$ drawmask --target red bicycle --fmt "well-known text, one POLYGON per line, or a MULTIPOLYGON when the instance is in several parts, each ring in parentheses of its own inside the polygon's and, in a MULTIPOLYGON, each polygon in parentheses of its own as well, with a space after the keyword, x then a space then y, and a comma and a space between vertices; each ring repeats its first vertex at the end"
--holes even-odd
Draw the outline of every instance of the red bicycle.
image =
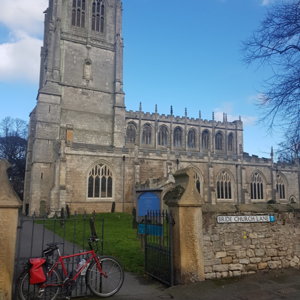
POLYGON ((44 268, 46 268, 45 272, 45 278, 44 282, 37 284, 32 284, 30 269, 30 267, 25 268, 25 269, 20 276, 17 284, 18 294, 21 300, 36 299, 53 300, 62 294, 66 299, 70 299, 73 288, 76 286, 76 281, 80 275, 85 274, 86 283, 93 294, 99 297, 108 297, 113 295, 119 291, 124 281, 124 272, 120 264, 115 258, 107 256, 102 256, 98 257, 92 245, 99 239, 91 236, 88 243, 91 250, 88 251, 77 253, 71 255, 61 256, 58 245, 62 243, 55 243, 47 244, 48 248, 43 251, 43 255, 45 259, 44 268), (75 258, 80 256, 85 258, 80 261, 75 270, 69 273, 64 260, 75 258), (56 250, 58 253, 58 258, 52 265, 49 260, 49 257, 53 255, 56 250))

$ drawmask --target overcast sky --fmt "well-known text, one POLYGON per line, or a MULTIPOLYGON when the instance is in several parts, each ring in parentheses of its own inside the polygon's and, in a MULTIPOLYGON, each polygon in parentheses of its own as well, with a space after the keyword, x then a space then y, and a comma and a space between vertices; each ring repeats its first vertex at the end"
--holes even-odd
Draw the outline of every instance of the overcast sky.
MULTIPOLYGON (((138 110, 139 102, 142 102, 143 110, 153 112, 157 103, 159 114, 169 114, 171 104, 175 115, 183 116, 186 107, 190 117, 198 117, 200 109, 204 119, 211 119, 214 111, 216 120, 221 120, 223 112, 227 113, 230 121, 237 119, 241 116, 244 123, 244 151, 261 156, 269 157, 271 145, 275 148, 281 137, 277 131, 271 135, 263 125, 256 123, 261 114, 255 103, 263 91, 263 81, 270 76, 270 70, 256 66, 246 66, 242 60, 243 56, 241 44, 259 25, 266 11, 275 0, 123 0, 124 72, 124 88, 126 95, 125 102, 128 110, 138 110)), ((48 0, 1 0, 0 21, 0 77, 1 101, 0 120, 7 116, 18 118, 28 121, 28 117, 35 104, 38 86, 40 56, 43 34, 43 12, 47 7, 48 0)))

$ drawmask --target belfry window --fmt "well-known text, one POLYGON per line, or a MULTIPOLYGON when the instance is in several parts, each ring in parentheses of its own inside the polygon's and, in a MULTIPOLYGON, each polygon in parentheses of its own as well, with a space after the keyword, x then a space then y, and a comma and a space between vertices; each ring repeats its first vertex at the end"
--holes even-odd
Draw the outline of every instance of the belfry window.
POLYGON ((276 192, 278 193, 279 199, 283 199, 282 200, 286 198, 285 193, 285 185, 283 180, 281 176, 278 173, 276 180, 276 192))
POLYGON ((203 150, 208 150, 209 148, 209 134, 208 130, 204 130, 202 134, 202 138, 201 143, 202 141, 202 146, 203 150))
POLYGON ((196 148, 196 133, 194 129, 190 129, 192 130, 189 130, 188 135, 188 147, 191 148, 196 148))
POLYGON ((224 171, 220 173, 217 178, 217 198, 220 199, 232 199, 232 194, 231 179, 229 174, 225 171, 224 171))
POLYGON ((255 200, 259 200, 264 199, 264 193, 263 180, 261 175, 257 172, 255 172, 251 177, 250 191, 251 195, 251 199, 255 200))
POLYGON ((75 26, 84 28, 85 26, 85 18, 86 4, 86 0, 73 0, 72 9, 72 26, 75 26))
POLYGON ((89 173, 88 182, 88 198, 94 198, 99 199, 112 198, 112 192, 113 184, 112 173, 108 167, 104 164, 100 163, 100 164, 95 165, 89 173))
POLYGON ((180 127, 176 127, 174 131, 174 142, 173 140, 174 147, 182 147, 182 129, 180 127))
POLYGON ((136 141, 136 127, 134 123, 129 123, 127 127, 126 134, 126 142, 129 143, 135 143, 136 141))
POLYGON ((158 145, 163 146, 167 146, 168 144, 168 130, 166 126, 163 125, 159 127, 158 138, 158 145))
POLYGON ((228 151, 233 151, 233 135, 231 132, 228 136, 228 151))
POLYGON ((150 124, 146 124, 143 126, 142 137, 142 144, 150 145, 151 143, 152 133, 152 129, 150 124))
POLYGON ((215 149, 218 150, 222 150, 223 148, 223 136, 221 132, 218 132, 215 136, 215 149))
POLYGON ((105 8, 104 1, 102 0, 94 0, 92 6, 92 30, 94 31, 103 33, 104 31, 104 24, 105 8))

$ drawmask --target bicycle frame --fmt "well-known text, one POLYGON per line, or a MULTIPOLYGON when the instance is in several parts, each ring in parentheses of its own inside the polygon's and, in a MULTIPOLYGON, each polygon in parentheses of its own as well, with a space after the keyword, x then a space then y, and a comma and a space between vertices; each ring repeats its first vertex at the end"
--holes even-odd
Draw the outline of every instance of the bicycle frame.
POLYGON ((40 287, 40 289, 44 288, 48 286, 64 286, 64 285, 67 280, 71 280, 76 281, 77 279, 80 275, 83 270, 88 267, 92 260, 95 260, 98 269, 101 274, 105 277, 107 277, 107 275, 103 271, 99 260, 94 250, 90 250, 88 251, 82 252, 64 256, 59 255, 58 259, 47 273, 47 277, 48 276, 52 274, 53 270, 57 269, 59 265, 61 265, 63 274, 64 274, 64 279, 62 283, 60 284, 56 284, 50 283, 52 284, 43 283, 40 287), (85 264, 83 264, 80 268, 71 278, 69 277, 67 269, 65 265, 64 260, 80 256, 82 256, 83 255, 89 255, 89 256, 86 260, 85 264))

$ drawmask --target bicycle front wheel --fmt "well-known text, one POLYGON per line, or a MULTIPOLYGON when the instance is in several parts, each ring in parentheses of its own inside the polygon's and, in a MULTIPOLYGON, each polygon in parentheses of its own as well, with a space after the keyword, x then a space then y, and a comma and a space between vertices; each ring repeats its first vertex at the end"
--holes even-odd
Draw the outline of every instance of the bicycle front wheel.
POLYGON ((111 257, 105 256, 99 257, 99 258, 99 259, 104 275, 100 273, 97 267, 97 263, 95 262, 92 263, 87 270, 86 279, 87 284, 94 295, 101 297, 108 297, 113 295, 119 291, 123 283, 124 279, 124 274, 123 270, 121 266, 117 260, 111 257))
POLYGON ((56 299, 60 292, 60 286, 56 286, 61 283, 61 279, 59 274, 54 270, 53 270, 51 274, 47 276, 47 279, 46 284, 50 284, 43 289, 40 288, 41 284, 30 284, 29 279, 30 279, 28 271, 24 271, 20 276, 17 283, 18 293, 20 300, 31 300, 35 299, 52 300, 56 299), (53 284, 53 286, 50 285, 53 284))

